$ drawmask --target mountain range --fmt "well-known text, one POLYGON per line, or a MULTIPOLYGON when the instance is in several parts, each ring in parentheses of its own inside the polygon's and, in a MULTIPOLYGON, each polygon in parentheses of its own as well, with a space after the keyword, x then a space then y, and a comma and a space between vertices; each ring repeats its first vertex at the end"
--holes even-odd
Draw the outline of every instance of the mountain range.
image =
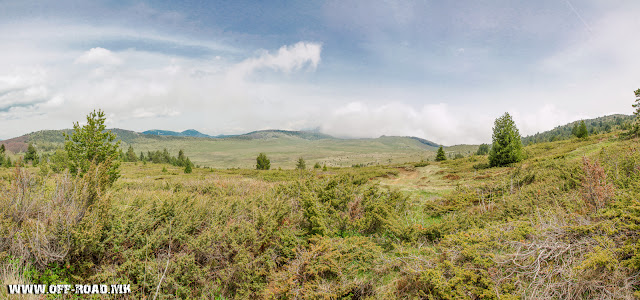
MULTIPOLYGON (((194 162, 205 166, 224 167, 251 167, 255 162, 256 155, 261 152, 267 153, 276 164, 280 163, 285 167, 293 166, 297 158, 302 157, 311 162, 317 162, 334 166, 349 166, 355 164, 374 164, 392 161, 417 161, 430 158, 440 145, 427 139, 408 136, 383 136, 376 138, 358 138, 350 139, 338 138, 315 131, 262 130, 236 135, 223 135, 211 136, 192 129, 180 132, 156 129, 138 132, 118 128, 110 130, 116 134, 124 149, 132 145, 136 153, 166 149, 172 153, 177 153, 181 148, 194 162)), ((12 153, 25 152, 29 143, 35 144, 39 152, 50 152, 62 147, 64 143, 63 133, 72 134, 71 128, 63 130, 43 130, 0 142, 12 153)), ((630 121, 635 116, 621 115, 612 115, 592 119, 584 120, 594 133, 619 128, 630 121)), ((525 144, 571 138, 571 129, 576 121, 545 132, 522 138, 525 144)), ((451 155, 459 153, 465 156, 475 152, 479 145, 456 145, 445 147, 445 151, 451 155)))

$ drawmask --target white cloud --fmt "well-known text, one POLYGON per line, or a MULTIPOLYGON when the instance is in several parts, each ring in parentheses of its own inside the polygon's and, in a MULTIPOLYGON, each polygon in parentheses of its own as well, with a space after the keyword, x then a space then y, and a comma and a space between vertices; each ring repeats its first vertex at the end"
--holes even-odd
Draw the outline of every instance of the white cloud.
POLYGON ((122 64, 122 60, 115 54, 111 51, 100 47, 90 49, 77 58, 75 62, 81 64, 86 64, 109 65, 118 65, 122 64))
POLYGON ((399 102, 392 102, 384 104, 374 105, 358 102, 352 102, 344 106, 336 108, 328 119, 323 120, 322 131, 329 134, 341 137, 377 137, 381 135, 414 136, 428 139, 434 142, 449 145, 463 143, 479 143, 485 141, 490 133, 487 129, 487 119, 477 115, 472 119, 462 107, 452 107, 444 103, 424 105, 418 108, 399 102))
POLYGON ((229 71, 230 77, 241 79, 257 70, 264 69, 270 69, 287 73, 300 70, 307 64, 311 70, 315 70, 320 62, 322 46, 318 43, 304 42, 299 42, 290 46, 282 46, 275 55, 267 52, 262 53, 259 57, 247 59, 237 64, 229 71))

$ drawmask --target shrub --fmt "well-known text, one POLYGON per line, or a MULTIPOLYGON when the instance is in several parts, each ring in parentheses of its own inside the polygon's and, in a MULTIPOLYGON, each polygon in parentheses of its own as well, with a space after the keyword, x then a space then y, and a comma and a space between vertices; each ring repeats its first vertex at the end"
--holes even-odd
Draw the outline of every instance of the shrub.
POLYGON ((270 161, 264 153, 261 153, 257 156, 256 161, 257 161, 256 168, 258 170, 269 170, 270 168, 270 161))
POLYGON ((582 195, 587 207, 591 211, 596 211, 603 208, 612 198, 614 194, 614 186, 606 182, 606 175, 603 168, 598 161, 591 162, 588 158, 583 157, 583 170, 585 174, 582 183, 582 195))

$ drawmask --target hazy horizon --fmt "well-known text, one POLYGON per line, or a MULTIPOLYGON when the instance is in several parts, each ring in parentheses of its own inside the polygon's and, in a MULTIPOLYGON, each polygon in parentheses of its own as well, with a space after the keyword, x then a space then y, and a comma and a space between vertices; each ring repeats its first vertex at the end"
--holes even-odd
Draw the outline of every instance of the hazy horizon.
POLYGON ((238 134, 267 129, 298 130, 318 128, 320 132, 338 137, 415 136, 446 145, 489 143, 494 119, 508 111, 525 137, 576 120, 632 112, 633 90, 639 88, 640 57, 635 53, 640 43, 632 37, 640 30, 640 2, 634 1, 488 1, 480 4, 474 1, 439 2, 431 1, 338 1, 255 3, 249 1, 219 2, 180 1, 103 1, 91 2, 64 1, 0 1, 0 112, 2 140, 45 129, 66 129, 96 108, 106 112, 109 126, 140 132, 153 129, 179 131, 194 129, 209 135, 238 134))

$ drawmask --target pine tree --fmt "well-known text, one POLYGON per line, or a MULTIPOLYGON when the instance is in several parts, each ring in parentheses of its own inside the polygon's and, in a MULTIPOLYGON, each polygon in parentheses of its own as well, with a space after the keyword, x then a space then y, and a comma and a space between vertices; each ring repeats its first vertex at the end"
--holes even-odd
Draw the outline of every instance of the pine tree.
POLYGON ((270 161, 264 153, 260 153, 257 158, 257 162, 256 169, 261 170, 269 170, 270 168, 270 161))
POLYGON ((0 154, 4 154, 6 150, 5 146, 6 145, 2 144, 0 146, 0 154))
POLYGON ((328 169, 326 165, 327 164, 323 165, 323 169, 321 170, 326 171, 328 170, 328 169))
POLYGON ((636 98, 635 101, 636 103, 631 106, 637 109, 634 112, 634 116, 635 114, 637 118, 640 118, 640 89, 639 89, 635 91, 634 92, 636 98))
POLYGON ((635 97, 636 97, 635 102, 635 103, 631 106, 635 108, 634 114, 636 117, 633 123, 632 129, 631 130, 631 134, 636 135, 636 136, 640 135, 640 89, 634 91, 635 97))
POLYGON ((77 121, 73 124, 74 130, 72 135, 64 134, 65 140, 65 146, 69 159, 69 166, 70 172, 74 175, 81 175, 88 171, 91 164, 104 164, 107 170, 107 176, 111 185, 119 176, 119 163, 115 161, 118 157, 118 150, 120 142, 116 141, 116 135, 110 131, 106 131, 104 111, 94 111, 87 116, 87 124, 81 127, 77 121))
POLYGON ((177 163, 178 166, 185 166, 186 162, 186 158, 182 149, 180 149, 178 154, 177 163))
POLYGON ((493 142, 489 156, 489 162, 491 167, 499 166, 503 166, 521 161, 523 157, 521 137, 517 128, 509 113, 505 113, 504 115, 495 120, 494 125, 492 138, 493 142))
POLYGON ((437 152, 437 154, 435 160, 436 161, 443 161, 447 159, 444 151, 442 146, 440 146, 437 152))
POLYGON ((584 120, 582 120, 577 130, 576 135, 579 138, 584 138, 588 137, 589 133, 586 127, 584 120))
POLYGON ((188 174, 192 172, 192 164, 189 158, 188 157, 184 163, 185 165, 184 173, 188 174))
POLYGON ((138 158, 135 153, 133 147, 130 145, 126 154, 126 158, 128 162, 135 162, 139 159, 138 158))
POLYGON ((297 165, 296 163, 296 168, 300 170, 302 170, 306 169, 306 163, 305 161, 301 156, 298 160, 297 165))
POLYGON ((32 162, 34 166, 36 165, 38 161, 38 157, 37 152, 34 146, 30 143, 28 146, 27 152, 26 153, 24 157, 24 160, 25 162, 32 161, 32 162))
POLYGON ((314 169, 320 169, 321 167, 322 166, 318 163, 320 162, 316 162, 314 165, 314 169))
POLYGON ((485 144, 481 144, 478 149, 476 153, 476 155, 486 155, 488 154, 490 149, 489 145, 485 144))

